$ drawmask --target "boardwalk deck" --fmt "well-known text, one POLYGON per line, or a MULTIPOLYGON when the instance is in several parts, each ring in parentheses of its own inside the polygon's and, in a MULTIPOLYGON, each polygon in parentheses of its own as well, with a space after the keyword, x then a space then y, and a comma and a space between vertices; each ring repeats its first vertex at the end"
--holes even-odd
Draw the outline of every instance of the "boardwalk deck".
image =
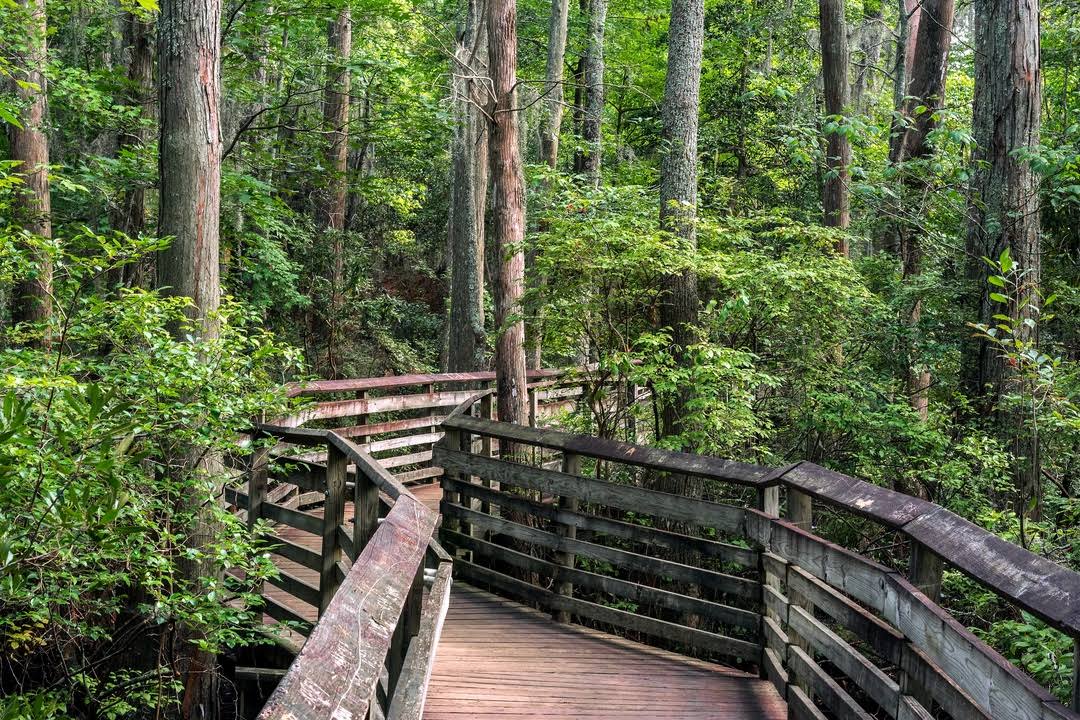
POLYGON ((748 674, 685 657, 583 627, 554 623, 549 617, 521 605, 461 584, 454 585, 450 608, 438 649, 424 716, 426 720, 450 720, 502 718, 581 718, 592 720, 623 718, 742 720, 787 718, 787 707, 771 684, 748 674))

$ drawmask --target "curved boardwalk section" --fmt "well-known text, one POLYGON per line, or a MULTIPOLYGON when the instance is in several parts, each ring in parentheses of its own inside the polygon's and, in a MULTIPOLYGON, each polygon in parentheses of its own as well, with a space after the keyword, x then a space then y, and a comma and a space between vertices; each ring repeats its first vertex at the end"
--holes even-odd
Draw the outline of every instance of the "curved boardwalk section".
POLYGON ((437 653, 424 714, 425 720, 452 720, 502 718, 582 718, 592 720, 622 718, 707 718, 718 720, 787 718, 787 707, 770 683, 749 675, 578 626, 554 623, 547 615, 463 584, 455 584, 437 653))

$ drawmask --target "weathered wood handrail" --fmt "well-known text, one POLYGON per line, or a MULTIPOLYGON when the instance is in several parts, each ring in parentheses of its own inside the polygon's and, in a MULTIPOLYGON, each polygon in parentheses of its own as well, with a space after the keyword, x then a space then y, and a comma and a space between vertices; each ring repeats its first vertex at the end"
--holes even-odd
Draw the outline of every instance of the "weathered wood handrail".
MULTIPOLYGON (((497 422, 469 414, 480 396, 475 395, 449 414, 442 426, 447 434, 435 456, 446 469, 443 513, 461 524, 443 531, 446 541, 471 557, 552 577, 558 592, 532 592, 532 600, 553 610, 573 613, 640 631, 643 625, 607 608, 597 613, 563 592, 577 582, 631 599, 646 597, 631 583, 614 578, 600 580, 566 564, 566 557, 583 549, 602 561, 627 560, 558 531, 558 525, 580 527, 614 519, 542 501, 543 494, 675 520, 737 534, 731 516, 705 509, 695 517, 678 502, 658 497, 650 507, 642 489, 623 486, 605 488, 594 479, 477 455, 471 438, 478 436, 511 444, 662 472, 685 474, 758 489, 759 507, 745 509, 740 534, 761 553, 759 605, 763 672, 776 683, 797 716, 819 718, 825 710, 839 717, 868 717, 875 707, 893 718, 928 718, 940 709, 955 718, 1080 718, 951 617, 931 597, 939 586, 942 561, 1075 639, 1080 637, 1080 575, 1008 542, 934 504, 806 463, 772 469, 550 430, 497 422), (906 536, 914 549, 909 578, 811 534, 814 501, 875 521, 906 536), (478 511, 477 501, 554 523, 551 533, 478 511), (553 563, 490 541, 498 534, 559 555, 553 563), (472 478, 542 493, 541 499, 509 496, 476 484, 472 478), (827 658, 835 670, 860 689, 858 700, 817 662, 827 658), (836 633, 840 628, 867 644, 877 664, 836 633), (785 490, 788 519, 780 519, 780 489, 785 490)), ((525 595, 528 584, 495 569, 459 559, 460 571, 501 591, 525 595)), ((667 627, 668 636, 692 645, 693 634, 667 627)), ((714 642, 702 645, 734 655, 714 642)))

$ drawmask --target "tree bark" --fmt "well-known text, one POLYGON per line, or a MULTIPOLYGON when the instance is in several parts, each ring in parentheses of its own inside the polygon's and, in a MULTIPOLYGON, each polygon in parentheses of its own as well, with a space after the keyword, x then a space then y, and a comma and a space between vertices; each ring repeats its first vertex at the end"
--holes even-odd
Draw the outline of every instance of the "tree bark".
MULTIPOLYGON (((213 316, 220 302, 219 234, 221 138, 220 115, 220 0, 163 0, 158 27, 159 102, 160 114, 159 162, 160 182, 159 235, 175 238, 158 256, 158 282, 165 294, 191 298, 190 312, 198 335, 211 339, 219 330, 213 316)), ((195 637, 192 628, 178 628, 173 650, 177 669, 184 687, 181 711, 184 719, 218 717, 218 675, 215 655, 199 650, 192 642, 195 637)), ((189 448, 176 451, 178 472, 192 474, 190 489, 178 502, 178 511, 192 518, 187 534, 188 547, 205 551, 216 534, 212 508, 205 504, 206 494, 197 489, 218 476, 212 460, 189 448)), ((180 575, 196 592, 205 579, 219 574, 210 552, 207 559, 179 560, 180 575)))
MULTIPOLYGON (((973 170, 969 205, 967 245, 970 277, 975 295, 975 311, 979 322, 994 325, 991 315, 1002 310, 990 300, 987 279, 990 269, 981 258, 997 259, 1007 247, 1019 273, 1023 274, 1021 289, 1009 310, 1018 324, 1020 341, 1037 343, 1036 331, 1023 325, 1025 319, 1037 320, 1041 261, 1038 179, 1029 162, 1015 152, 1038 145, 1040 138, 1041 77, 1040 70, 1039 8, 1036 0, 977 0, 974 8, 976 60, 973 132, 977 147, 973 155, 973 170)), ((971 341, 965 353, 966 387, 973 396, 980 398, 984 413, 996 408, 1007 382, 1020 380, 1006 366, 999 348, 981 340, 971 341)), ((1016 454, 1021 460, 1017 474, 1019 514, 1026 515, 1028 503, 1034 501, 1037 516, 1042 494, 1038 444, 1034 426, 1027 423, 1021 413, 1012 413, 1004 419, 1017 443, 1016 454)))
POLYGON ((546 69, 546 99, 542 118, 541 137, 541 150, 542 160, 554 171, 557 167, 560 133, 563 111, 563 87, 568 19, 568 0, 552 0, 548 36, 548 49, 546 69))
POLYGON ((524 331, 521 303, 524 286, 524 256, 525 200, 522 163, 520 154, 515 96, 517 57, 516 0, 488 0, 488 23, 490 78, 495 101, 489 106, 489 145, 492 186, 492 238, 497 261, 495 271, 495 322, 498 329, 495 358, 498 416, 502 422, 527 423, 527 392, 525 374, 524 331))
POLYGON ((608 4, 607 0, 589 0, 589 27, 588 44, 584 71, 586 90, 586 106, 582 121, 582 136, 585 146, 582 169, 589 183, 596 188, 600 185, 602 157, 602 121, 604 105, 604 46, 606 19, 608 4))
POLYGON ((486 337, 485 333, 484 292, 485 215, 488 180, 488 147, 486 121, 476 103, 484 103, 485 85, 479 80, 484 74, 487 55, 487 34, 479 0, 471 0, 465 28, 460 35, 454 58, 451 79, 455 120, 452 147, 451 217, 449 225, 449 240, 451 264, 451 286, 447 370, 453 372, 480 370, 485 366, 486 337))
MULTIPOLYGON (((826 116, 842 116, 849 104, 848 66, 849 62, 844 0, 819 0, 822 67, 826 116)), ((826 174, 823 191, 824 225, 847 229, 850 223, 850 177, 849 170, 852 159, 850 142, 845 135, 839 132, 830 132, 827 137, 826 174)), ((839 254, 847 256, 849 250, 845 240, 839 240, 836 249, 839 254)))
MULTIPOLYGON (((149 140, 149 129, 144 120, 152 116, 153 96, 153 70, 152 25, 142 20, 134 12, 127 12, 124 17, 123 44, 129 55, 127 77, 127 104, 140 109, 139 117, 133 126, 122 129, 117 136, 117 150, 118 154, 129 148, 135 150, 149 140)), ((137 182, 128 182, 121 194, 117 206, 113 209, 111 221, 113 228, 132 238, 138 237, 145 230, 146 220, 145 188, 137 182)), ((145 264, 141 260, 127 265, 113 277, 113 282, 130 286, 148 286, 145 264)))
POLYGON ((328 177, 318 208, 318 225, 323 229, 330 259, 328 273, 331 295, 325 323, 326 349, 326 377, 340 377, 342 370, 338 347, 337 325, 344 307, 344 236, 348 186, 347 181, 349 129, 350 75, 347 64, 352 52, 351 8, 346 3, 328 29, 328 47, 330 58, 327 69, 323 114, 323 123, 327 138, 325 154, 328 177))
MULTIPOLYGON (((52 237, 51 214, 51 198, 48 175, 49 150, 46 132, 47 94, 45 71, 47 60, 47 27, 45 0, 19 0, 28 21, 24 46, 14 59, 15 67, 25 67, 27 86, 15 85, 14 93, 24 107, 20 117, 21 128, 8 123, 8 138, 12 160, 20 162, 16 170, 23 175, 25 191, 16 196, 14 209, 24 230, 35 237, 48 239, 52 237)), ((19 280, 13 289, 12 322, 40 323, 49 320, 52 310, 52 287, 53 267, 50 255, 35 250, 36 274, 32 277, 19 280)))
MULTIPOLYGON (((672 0, 667 69, 662 114, 664 154, 661 167, 660 228, 691 249, 696 248, 697 156, 700 84, 704 37, 704 0, 672 0)), ((671 329, 673 346, 679 358, 685 359, 685 349, 695 341, 699 301, 696 275, 691 268, 663 277, 664 298, 660 306, 660 324, 671 329)), ((688 394, 684 392, 663 405, 661 432, 663 436, 677 435, 681 430, 688 394)))
MULTIPOLYGON (((907 196, 917 198, 925 197, 925 186, 918 174, 904 171, 904 163, 929 156, 932 150, 927 140, 929 134, 937 125, 937 114, 943 107, 955 8, 953 0, 924 0, 921 6, 917 38, 907 88, 908 97, 901 107, 901 123, 891 149, 890 161, 899 167, 907 196)), ((901 218, 898 224, 899 247, 905 283, 921 275, 923 251, 921 235, 901 218)), ((911 406, 924 422, 928 417, 930 373, 918 360, 913 346, 908 381, 908 390, 911 406)), ((910 330, 915 333, 921 318, 922 301, 915 297, 908 319, 910 330)), ((902 210, 920 218, 925 210, 920 201, 917 206, 902 210)))

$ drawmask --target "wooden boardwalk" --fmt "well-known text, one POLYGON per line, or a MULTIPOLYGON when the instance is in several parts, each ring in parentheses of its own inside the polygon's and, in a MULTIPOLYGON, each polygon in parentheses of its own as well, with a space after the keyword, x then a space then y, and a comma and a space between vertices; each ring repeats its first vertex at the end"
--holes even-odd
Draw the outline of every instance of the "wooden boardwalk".
POLYGON ((742 720, 780 720, 787 717, 787 707, 770 683, 745 673, 692 659, 579 626, 554 623, 548 615, 456 582, 437 654, 424 715, 426 720, 450 720, 506 718, 580 718, 591 720, 623 718, 742 720))

